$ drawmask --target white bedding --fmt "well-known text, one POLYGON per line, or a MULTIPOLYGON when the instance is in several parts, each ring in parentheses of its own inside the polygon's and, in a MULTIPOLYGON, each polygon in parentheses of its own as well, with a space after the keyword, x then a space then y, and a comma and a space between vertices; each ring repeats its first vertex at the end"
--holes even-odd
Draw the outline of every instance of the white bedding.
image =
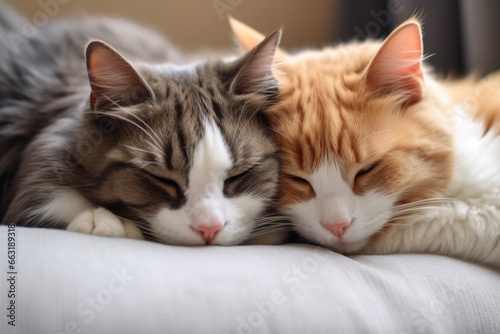
POLYGON ((16 228, 15 327, 8 325, 9 289, 7 259, 7 227, 0 226, 0 263, 2 271, 0 304, 1 310, 0 333, 124 333, 136 334, 147 333, 414 333, 500 333, 500 273, 489 268, 446 257, 423 255, 358 256, 349 258, 314 246, 296 245, 270 246, 208 247, 192 248, 161 245, 143 241, 99 237, 55 230, 16 228))

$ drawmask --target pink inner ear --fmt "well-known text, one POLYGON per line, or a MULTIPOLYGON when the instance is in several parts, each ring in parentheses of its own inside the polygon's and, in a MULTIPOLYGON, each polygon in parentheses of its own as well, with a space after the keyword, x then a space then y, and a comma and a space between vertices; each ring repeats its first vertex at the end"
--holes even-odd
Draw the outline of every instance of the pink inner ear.
POLYGON ((109 86, 109 82, 106 81, 106 77, 107 77, 113 73, 106 73, 106 68, 110 68, 106 64, 106 58, 109 54, 109 50, 103 50, 101 46, 95 48, 88 55, 88 60, 87 64, 90 76, 91 84, 90 102, 92 109, 95 105, 97 100, 97 95, 100 93, 101 87, 105 87, 109 86))
MULTIPOLYGON (((92 80, 95 85, 94 89, 102 87, 110 87, 113 83, 113 78, 118 77, 123 77, 120 79, 125 79, 128 77, 127 72, 130 71, 125 62, 121 57, 113 52, 113 51, 101 46, 97 46, 89 55, 88 62, 88 67, 92 80)), ((115 84, 123 84, 123 82, 115 82, 115 84)))
POLYGON ((109 105, 116 105, 125 106, 143 101, 152 96, 151 90, 145 81, 127 61, 116 50, 104 43, 99 41, 94 41, 89 44, 86 53, 87 68, 91 87, 90 101, 93 109, 98 104, 102 106, 109 105))
MULTIPOLYGON (((88 62, 88 69, 89 71, 93 71, 100 66, 100 62, 98 58, 94 54, 90 56, 88 62)), ((91 84, 90 102, 92 109, 95 106, 97 98, 95 91, 95 87, 91 87, 93 86, 91 84)))
POLYGON ((373 58, 368 66, 366 74, 368 83, 379 89, 393 91, 400 91, 409 95, 409 102, 416 102, 421 99, 423 82, 422 63, 422 41, 420 27, 416 21, 411 21, 401 25, 386 39, 376 55, 373 58))
POLYGON ((96 50, 90 55, 89 60, 89 68, 90 70, 94 70, 94 69, 102 66, 102 62, 101 57, 104 57, 104 55, 100 55, 99 53, 103 53, 98 50, 96 50))

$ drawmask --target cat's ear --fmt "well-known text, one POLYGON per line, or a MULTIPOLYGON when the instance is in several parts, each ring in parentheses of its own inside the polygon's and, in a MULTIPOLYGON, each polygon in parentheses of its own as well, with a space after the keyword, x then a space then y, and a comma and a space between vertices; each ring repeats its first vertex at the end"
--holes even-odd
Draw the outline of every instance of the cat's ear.
POLYGON ((274 60, 275 54, 278 47, 281 36, 281 29, 278 29, 269 35, 259 44, 248 52, 241 58, 236 61, 233 65, 235 74, 230 85, 230 90, 237 94, 243 94, 255 92, 263 92, 277 88, 277 82, 273 74, 274 60))
POLYGON ((88 74, 91 88, 90 101, 92 109, 104 109, 108 108, 125 107, 138 104, 152 98, 153 94, 151 89, 140 75, 125 58, 109 45, 100 41, 91 41, 86 48, 86 61, 88 74))
MULTIPOLYGON (((230 16, 228 16, 228 20, 232 31, 238 45, 244 52, 248 52, 262 42, 266 37, 252 28, 230 16)), ((282 50, 278 48, 275 53, 275 57, 274 59, 276 63, 282 62, 288 57, 287 53, 282 50)))
POLYGON ((377 89, 388 92, 392 92, 396 91, 402 93, 407 104, 412 104, 418 102, 422 98, 423 88, 422 57, 422 35, 420 25, 417 20, 411 19, 402 24, 386 38, 381 47, 372 59, 367 68, 365 73, 368 84, 377 89))

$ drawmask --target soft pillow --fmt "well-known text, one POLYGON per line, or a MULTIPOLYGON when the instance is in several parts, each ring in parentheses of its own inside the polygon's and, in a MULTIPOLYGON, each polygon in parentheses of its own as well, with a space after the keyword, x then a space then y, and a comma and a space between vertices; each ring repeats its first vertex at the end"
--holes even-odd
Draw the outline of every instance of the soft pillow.
POLYGON ((0 324, 2 333, 131 333, 219 333, 438 333, 500 333, 500 272, 483 266, 437 255, 343 256, 319 247, 294 244, 280 246, 196 247, 167 246, 144 241, 100 237, 48 229, 16 228, 16 274, 10 275, 7 260, 7 226, 0 228, 0 263, 4 277, 1 281, 1 303, 3 311, 0 324), (15 303, 15 327, 8 325, 9 304, 13 299, 15 303), (11 275, 15 280, 15 298, 8 297, 11 275))

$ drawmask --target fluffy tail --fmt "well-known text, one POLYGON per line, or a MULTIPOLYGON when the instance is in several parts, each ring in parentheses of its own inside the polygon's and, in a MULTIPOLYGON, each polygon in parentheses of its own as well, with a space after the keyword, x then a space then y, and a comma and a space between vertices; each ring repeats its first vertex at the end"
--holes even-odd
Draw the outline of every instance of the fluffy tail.
POLYGON ((23 24, 23 17, 16 10, 6 3, 0 0, 0 29, 4 30, 17 31, 21 29, 23 24))

